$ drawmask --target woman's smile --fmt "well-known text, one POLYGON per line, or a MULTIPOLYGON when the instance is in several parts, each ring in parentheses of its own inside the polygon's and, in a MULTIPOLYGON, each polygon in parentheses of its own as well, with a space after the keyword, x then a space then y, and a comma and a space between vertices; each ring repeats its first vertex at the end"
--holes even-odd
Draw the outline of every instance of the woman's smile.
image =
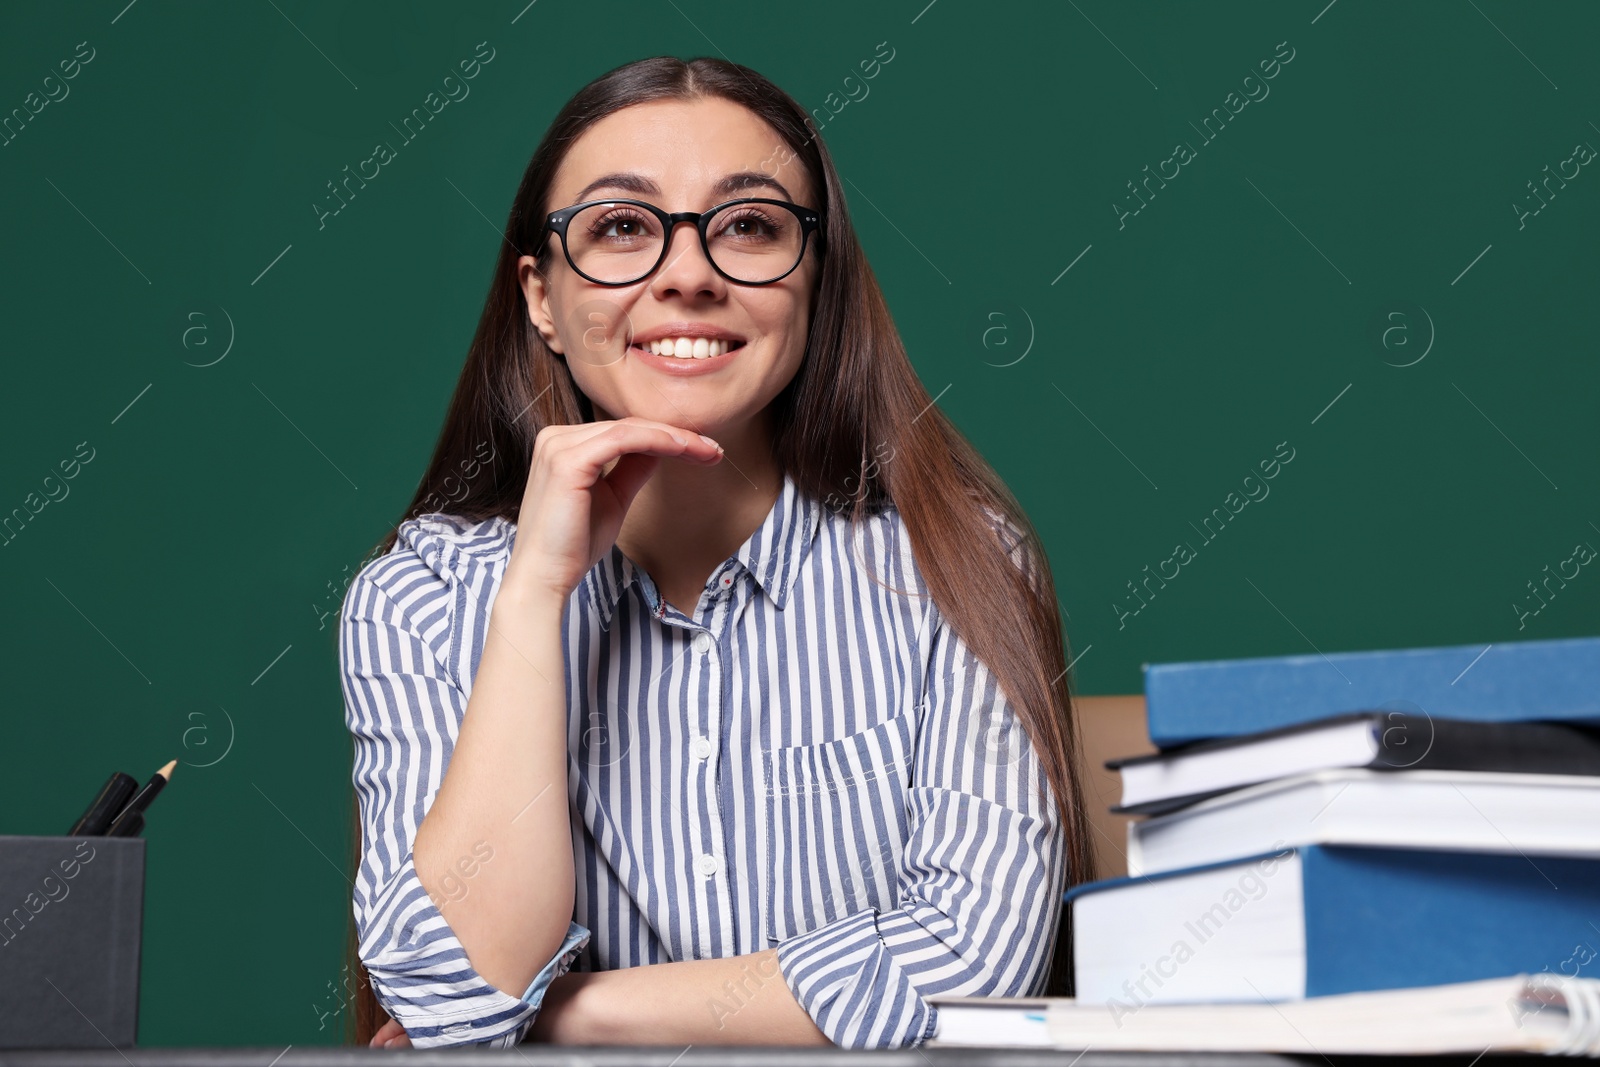
POLYGON ((650 351, 650 347, 641 347, 636 345, 629 347, 629 352, 641 363, 665 374, 674 374, 680 378, 687 378, 696 374, 712 374, 728 365, 745 350, 743 344, 736 349, 729 349, 719 355, 660 355, 650 351))
POLYGON ((711 373, 728 366, 745 348, 743 341, 731 348, 728 342, 708 342, 703 338, 692 343, 679 338, 674 347, 674 354, 665 354, 669 341, 655 342, 642 346, 637 343, 630 346, 629 352, 645 365, 671 375, 690 376, 711 373), (686 346, 690 349, 688 354, 682 354, 686 346), (705 349, 706 355, 696 354, 705 349))
POLYGON ((740 334, 712 324, 696 322, 671 322, 649 330, 634 339, 628 349, 646 365, 670 374, 691 375, 711 372, 728 364, 734 355, 743 350, 747 342, 740 334))

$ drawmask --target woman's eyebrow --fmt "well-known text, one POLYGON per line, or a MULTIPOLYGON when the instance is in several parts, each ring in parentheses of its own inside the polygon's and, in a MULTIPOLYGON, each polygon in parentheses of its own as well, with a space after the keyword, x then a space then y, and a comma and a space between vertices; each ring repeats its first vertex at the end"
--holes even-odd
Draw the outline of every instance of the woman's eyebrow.
MULTIPOLYGON (((583 202, 596 190, 603 188, 613 188, 627 191, 641 197, 661 195, 661 190, 653 180, 643 175, 632 172, 618 172, 602 176, 591 182, 576 195, 576 202, 583 202)), ((756 187, 769 187, 778 191, 786 201, 794 199, 787 189, 773 177, 759 172, 741 171, 721 177, 712 187, 713 196, 719 198, 756 187)))

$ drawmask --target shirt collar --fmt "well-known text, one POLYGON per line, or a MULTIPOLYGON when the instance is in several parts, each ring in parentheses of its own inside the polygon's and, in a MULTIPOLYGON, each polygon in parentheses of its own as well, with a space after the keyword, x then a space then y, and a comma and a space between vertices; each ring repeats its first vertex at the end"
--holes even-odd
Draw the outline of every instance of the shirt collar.
MULTIPOLYGON (((812 545, 821 519, 821 504, 803 492, 786 472, 779 495, 764 521, 733 554, 739 566, 748 571, 774 606, 782 611, 803 558, 812 545)), ((654 584, 614 543, 608 553, 588 572, 580 584, 600 616, 601 629, 608 629, 616 605, 629 584, 640 583, 641 593, 659 617, 661 606, 654 584)))

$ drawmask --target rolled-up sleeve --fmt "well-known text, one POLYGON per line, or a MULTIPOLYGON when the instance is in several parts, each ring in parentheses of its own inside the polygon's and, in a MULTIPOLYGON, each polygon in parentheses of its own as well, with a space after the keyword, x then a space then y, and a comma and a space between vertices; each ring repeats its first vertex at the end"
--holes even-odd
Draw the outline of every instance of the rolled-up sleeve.
POLYGON ((894 1048, 919 1045, 936 1031, 938 1011, 924 999, 930 995, 1024 996, 1042 994, 1048 977, 1066 871, 1065 839, 1048 788, 1040 798, 1042 767, 1026 733, 993 676, 954 631, 939 621, 933 639, 907 805, 907 832, 895 908, 860 910, 779 944, 779 968, 794 996, 830 1041, 849 1048, 894 1048))
POLYGON ((466 696, 422 635, 443 624, 429 612, 449 597, 428 598, 428 583, 443 581, 421 567, 407 569, 391 555, 363 568, 350 585, 340 614, 339 652, 346 723, 354 738, 353 782, 360 802, 362 830, 361 856, 352 899, 360 955, 377 998, 418 1049, 466 1044, 507 1048, 521 1041, 533 1023, 551 980, 566 972, 589 939, 589 930, 570 920, 567 938, 519 999, 490 984, 475 970, 441 910, 417 878, 412 852, 415 835, 443 779, 466 706, 466 696), (422 625, 402 611, 385 586, 394 585, 404 603, 420 605, 422 625))

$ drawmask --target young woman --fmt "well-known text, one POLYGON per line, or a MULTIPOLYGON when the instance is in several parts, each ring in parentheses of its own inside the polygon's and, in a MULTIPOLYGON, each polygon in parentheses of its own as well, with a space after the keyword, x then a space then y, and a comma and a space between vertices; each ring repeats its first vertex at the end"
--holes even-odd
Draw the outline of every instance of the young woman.
POLYGON ((913 369, 850 224, 839 178, 804 109, 754 70, 720 60, 658 57, 624 65, 585 87, 556 116, 517 189, 489 296, 430 466, 402 521, 352 583, 341 612, 340 657, 361 827, 354 909, 359 963, 389 1020, 359 1033, 374 1045, 509 1045, 519 1041, 916 1045, 934 1033, 932 994, 1016 995, 1065 992, 1062 887, 1091 876, 1061 625, 1046 556, 1014 497, 933 403, 913 369))

